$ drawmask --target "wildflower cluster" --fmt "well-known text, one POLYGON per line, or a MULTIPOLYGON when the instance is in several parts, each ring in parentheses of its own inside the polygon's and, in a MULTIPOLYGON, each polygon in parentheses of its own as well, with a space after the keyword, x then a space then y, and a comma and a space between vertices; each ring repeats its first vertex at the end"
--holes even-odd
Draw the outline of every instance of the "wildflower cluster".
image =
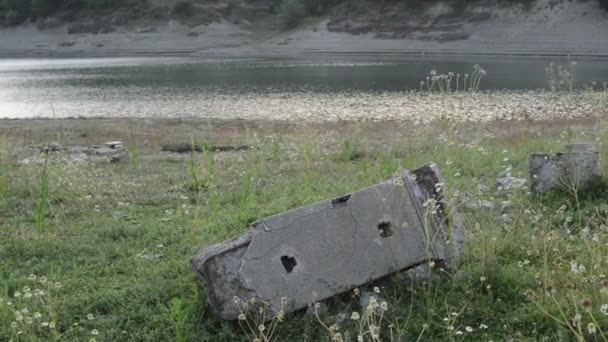
POLYGON ((242 330, 247 336, 249 341, 256 342, 267 342, 272 341, 278 325, 285 320, 285 315, 284 308, 288 301, 285 297, 281 298, 278 313, 274 314, 270 303, 263 301, 258 301, 255 297, 245 301, 241 300, 238 296, 233 297, 233 303, 237 306, 240 313, 238 317, 238 322, 242 330))
MULTIPOLYGON (((381 341, 382 332, 384 327, 389 329, 391 337, 394 326, 387 320, 385 316, 389 308, 388 302, 379 298, 381 292, 380 288, 374 287, 373 292, 366 301, 360 311, 352 311, 350 314, 350 321, 354 322, 356 326, 356 342, 371 341, 381 341)), ((329 334, 334 342, 342 342, 351 339, 351 332, 342 330, 342 327, 338 324, 328 325, 323 321, 319 312, 320 303, 314 302, 312 306, 314 314, 317 320, 321 325, 329 334)), ((353 290, 353 298, 363 302, 362 295, 360 290, 357 288, 353 290)), ((315 298, 315 292, 312 297, 315 298)))
POLYGON ((14 314, 14 320, 9 324, 12 331, 13 338, 16 340, 30 340, 38 338, 48 338, 52 336, 56 336, 57 316, 53 303, 53 299, 52 294, 62 288, 61 283, 48 280, 45 276, 38 277, 32 273, 28 278, 30 282, 30 286, 24 286, 19 290, 14 292, 11 300, 7 300, 5 304, 10 307, 14 314))
POLYGON ((440 74, 435 70, 431 70, 429 74, 424 81, 420 81, 420 90, 423 91, 445 93, 450 93, 458 91, 467 91, 473 93, 477 92, 479 89, 482 77, 486 76, 487 74, 486 70, 476 63, 471 74, 466 73, 462 76, 460 73, 456 74, 453 72, 449 72, 446 74, 440 74))
POLYGON ((29 284, 14 292, 9 300, 0 299, 0 305, 6 305, 13 314, 13 318, 10 323, 11 339, 15 341, 55 340, 64 337, 87 336, 89 341, 95 341, 95 338, 101 334, 99 330, 92 327, 90 322, 95 321, 95 316, 91 313, 87 314, 81 321, 70 325, 65 322, 59 322, 59 315, 56 307, 55 296, 63 287, 60 282, 50 280, 45 276, 37 276, 31 273, 28 278, 29 284))
POLYGON ((467 334, 473 334, 478 332, 482 332, 488 329, 488 325, 482 323, 477 327, 466 325, 463 327, 460 322, 462 317, 462 312, 451 312, 442 319, 447 333, 453 337, 456 336, 461 336, 467 334))
POLYGON ((551 62, 545 70, 548 78, 549 88, 552 91, 568 91, 572 92, 574 89, 575 71, 577 63, 576 61, 572 61, 565 65, 561 65, 551 62))

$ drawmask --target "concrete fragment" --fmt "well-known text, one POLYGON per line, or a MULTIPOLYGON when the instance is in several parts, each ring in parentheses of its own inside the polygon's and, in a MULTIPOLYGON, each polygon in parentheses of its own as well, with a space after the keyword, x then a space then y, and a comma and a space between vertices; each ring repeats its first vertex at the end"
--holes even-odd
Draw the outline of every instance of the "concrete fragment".
POLYGON ((244 151, 249 149, 250 147, 246 145, 237 145, 233 146, 229 145, 216 145, 203 148, 204 147, 197 144, 187 143, 178 143, 174 144, 165 144, 161 146, 161 151, 167 152, 180 153, 199 152, 203 152, 206 148, 210 151, 217 152, 240 151, 244 151))
POLYGON ((586 191, 595 188, 602 180, 599 169, 600 149, 601 146, 597 143, 577 143, 566 145, 566 153, 547 154, 543 153, 535 153, 530 155, 529 162, 529 168, 532 191, 539 193, 546 193, 556 189, 582 191, 586 191))
POLYGON ((78 158, 83 157, 87 157, 91 159, 99 159, 114 162, 128 159, 128 155, 125 150, 122 142, 115 141, 106 143, 102 145, 61 145, 56 143, 44 144, 36 144, 25 146, 14 151, 13 156, 19 164, 40 163, 44 161, 46 154, 53 153, 62 153, 68 156, 78 158))
POLYGON ((233 296, 245 300, 252 298, 268 303, 269 318, 282 309, 289 312, 306 307, 311 302, 312 292, 316 292, 316 300, 322 300, 365 284, 371 281, 433 260, 447 263, 457 256, 463 237, 461 223, 455 208, 449 208, 443 190, 443 177, 433 163, 414 170, 410 170, 374 186, 332 199, 327 200, 256 221, 244 235, 203 249, 191 261, 192 267, 205 283, 208 303, 221 318, 235 320, 240 312, 233 302, 233 296), (284 297, 288 299, 288 306, 283 308, 280 301, 284 297))
POLYGON ((527 179, 522 179, 510 176, 505 176, 507 177, 497 178, 496 180, 498 188, 499 187, 503 190, 509 191, 510 190, 521 188, 523 186, 527 183, 527 179))
POLYGON ((156 261, 164 257, 164 254, 160 253, 151 254, 139 253, 136 256, 136 258, 147 260, 151 260, 156 261))
POLYGON ((486 193, 490 191, 490 188, 486 185, 482 184, 478 184, 477 189, 479 193, 486 193))
POLYGON ((475 210, 480 209, 487 209, 489 210, 494 209, 495 204, 491 201, 487 200, 472 200, 466 203, 466 207, 469 209, 475 210))
POLYGON ((510 201, 502 201, 501 206, 501 212, 502 214, 506 214, 513 206, 513 203, 510 201))

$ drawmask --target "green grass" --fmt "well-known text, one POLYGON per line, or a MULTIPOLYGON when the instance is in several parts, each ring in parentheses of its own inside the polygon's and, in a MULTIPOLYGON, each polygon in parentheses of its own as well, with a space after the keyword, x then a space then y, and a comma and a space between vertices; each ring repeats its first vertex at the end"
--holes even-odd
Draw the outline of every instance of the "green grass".
MULTIPOLYGON (((355 295, 345 294, 307 311, 288 314, 282 322, 273 321, 274 341, 331 341, 334 334, 364 335, 371 342, 377 331, 382 341, 469 340, 604 340, 600 332, 608 333, 608 317, 600 311, 601 304, 608 304, 608 236, 608 209, 603 191, 578 198, 569 194, 531 195, 522 189, 505 196, 495 188, 496 175, 510 166, 515 177, 527 178, 527 155, 531 152, 560 150, 566 141, 561 128, 543 123, 510 123, 506 130, 502 124, 456 125, 439 121, 430 126, 413 126, 408 123, 385 123, 281 126, 236 123, 232 130, 220 124, 198 130, 188 123, 158 123, 154 128, 104 123, 102 131, 89 122, 72 120, 60 123, 88 133, 61 138, 64 144, 122 139, 137 142, 137 159, 115 164, 78 161, 51 154, 47 162, 16 166, 9 156, 13 147, 23 144, 24 130, 17 129, 2 137, 0 160, 0 340, 47 341, 59 340, 138 341, 246 341, 255 334, 235 322, 221 322, 204 304, 203 288, 188 265, 190 259, 202 247, 242 233, 253 220, 375 184, 402 167, 411 168, 433 160, 438 164, 446 179, 448 192, 461 211, 468 239, 460 261, 450 272, 434 271, 426 282, 401 275, 369 285, 360 291, 370 291, 377 285, 376 306, 361 308, 355 295), (214 138, 210 143, 253 144, 258 148, 240 152, 206 152, 180 156, 158 152, 161 143, 170 137, 175 142, 197 141, 203 136, 214 138), (495 210, 465 210, 456 193, 496 202, 495 210), (504 217, 501 212, 500 203, 507 200, 513 203, 504 217), (592 337, 587 330, 591 322, 599 329, 592 337), (43 216, 40 212, 41 194, 45 186, 43 216), (480 194, 477 186, 486 185, 491 191, 480 194), (55 323, 55 329, 41 326, 42 322, 55 323), (350 319, 356 311, 360 320, 350 319)), ((31 122, 27 126, 29 140, 44 143, 56 138, 58 122, 31 122)), ((571 122, 568 139, 587 142, 606 132, 592 122, 571 122)))

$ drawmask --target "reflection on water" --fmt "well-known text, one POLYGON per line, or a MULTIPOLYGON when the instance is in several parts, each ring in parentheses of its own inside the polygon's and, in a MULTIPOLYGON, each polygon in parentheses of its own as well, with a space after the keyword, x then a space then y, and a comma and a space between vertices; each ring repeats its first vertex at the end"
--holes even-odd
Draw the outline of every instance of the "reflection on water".
MULTIPOLYGON (((477 58, 473 61, 454 58, 420 58, 416 59, 362 59, 353 61, 235 60, 214 61, 184 58, 59 59, 49 60, 17 59, 0 60, 0 118, 57 117, 186 116, 208 116, 218 114, 208 112, 211 101, 221 103, 224 96, 238 100, 240 94, 245 97, 310 93, 334 94, 381 93, 415 90, 430 71, 464 73, 471 72, 474 64, 479 62, 489 73, 481 84, 481 89, 534 89, 547 87, 545 68, 549 63, 547 59, 501 58, 477 58)), ((580 85, 608 80, 608 60, 584 60, 578 63, 575 75, 580 85)))

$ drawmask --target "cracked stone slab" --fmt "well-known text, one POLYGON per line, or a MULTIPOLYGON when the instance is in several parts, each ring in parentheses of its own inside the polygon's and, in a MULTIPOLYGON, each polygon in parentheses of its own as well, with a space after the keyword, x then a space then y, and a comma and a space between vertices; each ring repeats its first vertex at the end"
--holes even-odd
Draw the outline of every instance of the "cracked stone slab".
POLYGON ((202 249, 191 261, 191 265, 206 285, 207 302, 220 317, 230 320, 237 319, 240 311, 233 301, 235 296, 245 301, 252 298, 268 304, 268 318, 282 310, 289 312, 304 308, 311 302, 313 292, 317 293, 316 300, 323 300, 388 275, 417 266, 430 260, 447 261, 457 257, 463 238, 462 226, 457 212, 449 206, 443 192, 443 178, 435 164, 428 164, 414 170, 409 170, 373 186, 346 195, 316 203, 262 219, 254 223, 247 232, 240 236, 202 249), (287 306, 282 306, 282 298, 287 298, 287 306))

